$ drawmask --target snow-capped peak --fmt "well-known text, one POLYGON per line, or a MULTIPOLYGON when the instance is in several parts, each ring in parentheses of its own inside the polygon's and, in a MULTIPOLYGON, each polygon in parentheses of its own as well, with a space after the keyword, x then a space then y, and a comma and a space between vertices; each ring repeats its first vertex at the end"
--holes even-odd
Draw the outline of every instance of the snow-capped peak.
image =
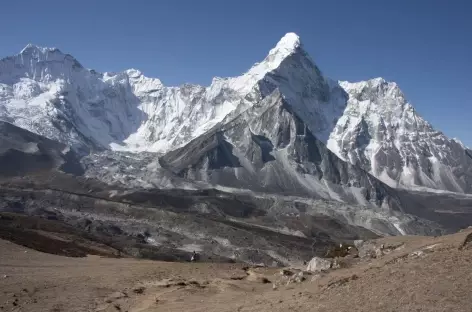
POLYGON ((392 82, 390 82, 381 77, 376 77, 378 78, 367 79, 369 80, 355 82, 345 81, 339 81, 339 83, 342 87, 352 91, 359 92, 363 90, 363 89, 367 87, 371 88, 375 88, 379 87, 383 85, 393 87, 397 87, 396 83, 392 82))
POLYGON ((301 44, 300 37, 296 34, 292 32, 291 33, 287 33, 284 37, 283 36, 277 44, 275 48, 270 51, 269 55, 271 55, 277 53, 281 53, 287 55, 293 53, 297 48, 301 47, 301 44))
POLYGON ((339 85, 346 90, 349 94, 353 96, 362 98, 364 100, 371 99, 374 103, 376 97, 381 96, 385 96, 396 99, 398 104, 406 105, 409 109, 411 105, 408 104, 403 93, 399 87, 397 83, 388 81, 381 77, 379 77, 363 81, 357 82, 339 81, 339 85))
POLYGON ((37 53, 45 54, 49 52, 58 52, 62 54, 62 52, 58 49, 54 47, 43 47, 35 45, 31 43, 29 43, 21 50, 19 54, 23 55, 26 54, 32 54, 34 53, 39 54, 37 53))
POLYGON ((268 54, 266 58, 261 62, 256 64, 245 74, 239 77, 233 78, 230 82, 230 87, 241 93, 249 93, 253 88, 255 84, 264 78, 266 74, 278 68, 284 60, 295 53, 302 45, 299 36, 294 33, 287 33, 268 54))
POLYGON ((355 83, 340 82, 340 84, 349 95, 348 104, 342 116, 338 121, 328 141, 328 147, 342 158, 355 164, 360 164, 373 175, 392 186, 413 187, 418 186, 446 190, 456 192, 472 192, 472 163, 470 157, 464 152, 465 146, 458 141, 449 139, 442 133, 436 130, 416 112, 396 83, 387 81, 381 77, 369 80, 355 83), (364 127, 359 126, 362 122, 364 127))
POLYGON ((137 78, 143 75, 141 71, 133 68, 126 70, 125 73, 128 74, 129 77, 133 78, 137 78))

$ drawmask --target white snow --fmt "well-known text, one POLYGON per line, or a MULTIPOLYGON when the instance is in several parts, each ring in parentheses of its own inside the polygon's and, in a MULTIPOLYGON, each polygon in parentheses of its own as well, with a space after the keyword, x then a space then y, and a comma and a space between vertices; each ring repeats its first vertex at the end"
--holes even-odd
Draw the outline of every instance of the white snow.
MULTIPOLYGON (((77 147, 92 143, 112 150, 131 152, 165 152, 180 147, 206 132, 219 123, 229 120, 240 112, 260 103, 268 89, 278 88, 283 98, 314 134, 342 159, 358 165, 390 186, 435 188, 456 192, 472 192, 471 185, 465 185, 464 177, 472 177, 472 160, 464 154, 465 146, 458 140, 450 139, 436 130, 416 112, 395 83, 379 78, 354 83, 333 81, 323 76, 311 59, 304 51, 300 38, 295 33, 287 33, 268 54, 266 58, 239 77, 214 79, 208 87, 187 84, 179 87, 165 87, 159 79, 147 77, 136 68, 117 73, 100 73, 83 68, 77 60, 55 48, 44 48, 29 44, 18 55, 0 60, 0 119, 12 122, 16 125, 49 138, 77 147)), ((309 177, 296 176, 306 188, 320 187, 325 196, 336 192, 309 177)))
POLYGON ((341 158, 349 160, 352 164, 363 164, 364 169, 385 183, 393 187, 415 188, 422 187, 459 192, 472 192, 471 185, 465 186, 464 181, 464 176, 472 177, 472 160, 466 156, 464 146, 457 140, 448 138, 442 133, 436 130, 414 110, 412 106, 406 99, 396 83, 387 81, 381 77, 365 81, 352 83, 343 81, 339 82, 349 96, 346 109, 331 133, 328 142, 328 147, 341 158), (361 120, 364 120, 364 129, 358 126, 361 120), (365 144, 358 144, 359 140, 365 144))

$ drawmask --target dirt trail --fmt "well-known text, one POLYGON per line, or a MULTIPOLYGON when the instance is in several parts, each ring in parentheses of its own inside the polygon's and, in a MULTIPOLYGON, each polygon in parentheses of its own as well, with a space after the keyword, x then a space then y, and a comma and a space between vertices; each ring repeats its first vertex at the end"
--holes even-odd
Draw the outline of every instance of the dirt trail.
POLYGON ((425 237, 396 237, 381 239, 376 243, 397 248, 382 257, 363 262, 352 267, 333 271, 319 275, 307 275, 307 281, 300 283, 276 283, 282 279, 279 269, 259 268, 246 268, 241 264, 171 263, 129 259, 114 259, 91 256, 84 258, 71 258, 41 253, 0 239, 0 311, 117 311, 140 312, 169 311, 271 311, 472 311, 472 247, 463 245, 472 229, 453 235, 435 238, 425 237))

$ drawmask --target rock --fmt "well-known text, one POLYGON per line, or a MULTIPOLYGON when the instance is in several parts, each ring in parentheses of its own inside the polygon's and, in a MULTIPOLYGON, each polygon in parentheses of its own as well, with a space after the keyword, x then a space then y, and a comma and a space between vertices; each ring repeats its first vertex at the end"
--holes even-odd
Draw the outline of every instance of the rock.
POLYGON ((385 254, 384 249, 382 246, 385 247, 383 245, 379 247, 374 244, 375 243, 369 242, 365 242, 359 246, 358 249, 358 256, 363 259, 375 258, 379 258, 385 254))
POLYGON ((299 283, 300 283, 306 280, 308 275, 312 275, 311 274, 310 272, 303 271, 299 271, 293 278, 294 282, 299 283))
POLYGON ((271 283, 271 281, 267 278, 263 276, 263 275, 252 270, 248 270, 246 271, 247 275, 246 280, 255 282, 259 282, 264 284, 271 283))
POLYGON ((338 259, 334 259, 331 263, 331 269, 337 269, 341 268, 341 265, 338 259))
POLYGON ((359 257, 359 251, 357 247, 353 247, 348 250, 349 254, 348 256, 351 258, 355 258, 359 257))
POLYGON ((294 273, 291 271, 286 269, 282 269, 280 272, 281 275, 284 276, 292 276, 294 273))
POLYGON ((374 248, 374 250, 375 258, 379 258, 383 256, 384 254, 382 246, 381 248, 374 248))
POLYGON ((145 289, 145 287, 141 286, 139 287, 137 287, 133 289, 133 292, 137 294, 143 294, 145 289))
POLYGON ((332 261, 331 260, 317 257, 315 257, 311 259, 307 266, 307 269, 305 270, 312 272, 319 272, 330 269, 332 265, 332 261))
POLYGON ((287 282, 286 285, 288 285, 292 283, 299 283, 304 282, 307 278, 308 275, 312 275, 310 274, 312 273, 304 271, 300 271, 296 273, 295 273, 291 276, 283 276, 283 278, 287 278, 287 282))
POLYGON ((353 247, 345 244, 341 244, 334 246, 330 246, 326 251, 324 258, 329 258, 344 257, 348 255, 349 255, 349 249, 353 247))
POLYGON ((419 250, 417 251, 415 251, 409 254, 410 257, 417 258, 423 257, 425 253, 423 251, 419 250))
POLYGON ((354 242, 354 246, 358 249, 363 245, 364 241, 362 240, 355 240, 354 242))

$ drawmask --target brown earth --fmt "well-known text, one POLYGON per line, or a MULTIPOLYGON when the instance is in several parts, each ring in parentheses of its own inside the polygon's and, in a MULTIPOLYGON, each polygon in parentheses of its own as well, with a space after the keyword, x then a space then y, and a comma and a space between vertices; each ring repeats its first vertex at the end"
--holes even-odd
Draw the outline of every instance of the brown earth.
POLYGON ((378 245, 384 244, 387 254, 374 259, 363 259, 353 266, 320 274, 306 275, 307 280, 300 283, 287 283, 287 279, 280 274, 280 269, 260 268, 245 268, 243 264, 154 262, 147 260, 103 258, 97 255, 80 258, 74 258, 42 253, 0 239, 0 311, 127 311, 131 312, 162 311, 271 311, 472 311, 472 231, 468 229, 457 234, 439 237, 397 237, 383 238, 374 242, 378 245))

